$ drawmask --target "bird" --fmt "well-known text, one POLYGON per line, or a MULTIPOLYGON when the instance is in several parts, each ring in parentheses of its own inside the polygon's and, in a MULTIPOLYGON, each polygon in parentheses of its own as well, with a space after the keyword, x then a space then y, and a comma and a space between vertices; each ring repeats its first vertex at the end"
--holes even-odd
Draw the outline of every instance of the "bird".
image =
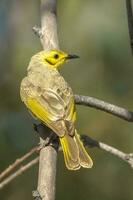
POLYGON ((77 170, 82 167, 86 168, 90 168, 93 166, 93 162, 86 150, 75 127, 76 115, 76 111, 73 92, 71 88, 60 73, 60 66, 66 62, 71 59, 78 58, 78 55, 69 54, 57 49, 51 49, 49 50, 43 50, 39 52, 32 56, 28 66, 27 71, 26 77, 22 80, 20 88, 20 96, 22 101, 26 106, 32 115, 39 120, 45 125, 51 129, 59 138, 63 153, 65 162, 67 169, 72 170, 77 170))

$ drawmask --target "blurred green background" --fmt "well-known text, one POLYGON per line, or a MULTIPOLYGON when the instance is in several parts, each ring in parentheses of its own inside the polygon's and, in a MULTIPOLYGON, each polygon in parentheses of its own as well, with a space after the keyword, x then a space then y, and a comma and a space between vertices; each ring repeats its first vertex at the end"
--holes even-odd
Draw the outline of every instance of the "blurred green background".
MULTIPOLYGON (((58 0, 58 24, 60 44, 61 49, 70 53, 74 53, 80 55, 80 59, 66 64, 62 69, 62 73, 73 89, 74 93, 82 94, 92 96, 129 109, 133 111, 133 91, 132 87, 133 83, 133 60, 130 49, 127 22, 125 1, 117 0, 113 0, 109 1, 105 0, 58 0)), ((40 40, 33 34, 32 29, 33 26, 40 23, 40 1, 26 0, 21 1, 15 0, 0 0, 0 83, 0 169, 1 171, 17 158, 24 154, 32 147, 38 143, 38 136, 33 130, 32 119, 25 107, 21 102, 19 94, 19 88, 21 80, 26 75, 26 68, 32 55, 41 50, 40 40)), ((133 200, 133 172, 126 163, 107 153, 96 149, 90 149, 89 151, 94 161, 94 167, 90 170, 82 169, 77 172, 68 171, 65 167, 62 154, 63 153, 59 153, 58 159, 56 200, 65 200, 88 200, 133 200)), ((120 149, 125 152, 133 152, 133 124, 124 121, 108 114, 86 107, 77 106, 77 127, 80 133, 86 133, 96 139, 104 142, 120 149)), ((0 199, 5 200, 32 200, 31 191, 36 189, 37 183, 38 166, 35 166, 24 174, 12 182, 0 192, 0 199)))

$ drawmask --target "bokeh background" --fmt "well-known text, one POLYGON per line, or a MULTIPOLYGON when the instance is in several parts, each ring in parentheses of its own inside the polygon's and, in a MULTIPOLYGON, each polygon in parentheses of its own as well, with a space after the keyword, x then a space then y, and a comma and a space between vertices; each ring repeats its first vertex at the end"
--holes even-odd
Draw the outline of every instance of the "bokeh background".
MULTIPOLYGON (((66 64, 62 69, 62 73, 73 89, 75 93, 92 96, 129 109, 133 111, 133 60, 130 49, 127 22, 125 0, 109 0, 58 0, 58 23, 60 46, 63 50, 80 55, 80 59, 66 64)), ((7 167, 8 165, 38 143, 38 135, 33 131, 32 118, 24 106, 21 102, 19 94, 19 88, 21 80, 26 75, 26 70, 30 57, 41 49, 40 40, 32 33, 32 26, 40 24, 40 1, 26 0, 21 1, 15 0, 0 0, 0 171, 7 167)), ((66 200, 70 199, 83 200, 133 200, 133 172, 127 164, 115 157, 105 152, 95 149, 90 149, 89 151, 94 161, 94 167, 90 170, 82 169, 77 172, 68 171, 65 167, 62 154, 63 153, 59 153, 58 159, 56 200, 66 200)), ((133 124, 129 123, 103 112, 87 107, 83 107, 77 106, 77 127, 80 133, 85 133, 96 139, 104 142, 120 149, 125 152, 133 152, 133 124)), ((37 183, 38 165, 31 169, 4 188, 0 193, 0 199, 5 200, 32 200, 31 191, 36 189, 37 183)))

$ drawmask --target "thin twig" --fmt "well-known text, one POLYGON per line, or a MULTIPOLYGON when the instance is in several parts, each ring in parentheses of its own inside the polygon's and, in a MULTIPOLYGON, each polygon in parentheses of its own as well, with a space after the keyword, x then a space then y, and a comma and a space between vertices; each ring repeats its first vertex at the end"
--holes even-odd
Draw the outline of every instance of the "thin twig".
POLYGON ((8 166, 4 171, 0 173, 0 181, 4 178, 10 173, 24 161, 28 159, 26 158, 28 158, 32 155, 37 151, 38 147, 35 147, 33 148, 27 153, 23 156, 15 160, 15 162, 8 166))
POLYGON ((39 159, 38 157, 36 158, 35 159, 31 161, 27 164, 21 167, 19 167, 21 168, 17 170, 17 171, 6 178, 0 183, 0 189, 1 189, 8 184, 13 180, 19 176, 30 168, 37 163, 38 163, 39 159))
POLYGON ((81 135, 81 138, 83 142, 84 146, 93 147, 98 147, 98 148, 103 150, 118 157, 129 164, 132 169, 133 169, 133 153, 128 153, 128 154, 121 151, 111 146, 106 144, 99 141, 97 141, 86 135, 81 135))
MULTIPOLYGON (((109 153, 121 159, 129 164, 132 169, 133 169, 133 153, 128 153, 128 154, 121 151, 109 145, 93 139, 87 135, 80 135, 81 139, 84 145, 85 146, 89 148, 96 147, 109 153)), ((0 183, 0 189, 4 188, 4 186, 5 186, 20 175, 27 171, 27 170, 35 164, 38 163, 39 158, 37 156, 37 158, 31 161, 27 164, 24 166, 20 167, 17 171, 6 178, 0 183)), ((50 163, 51 162, 51 166, 53 162, 55 162, 54 160, 50 160, 49 162, 47 162, 47 158, 49 159, 49 154, 50 152, 45 145, 45 148, 42 149, 45 149, 46 147, 45 156, 44 158, 42 155, 41 159, 44 159, 44 163, 45 162, 49 165, 50 163)), ((51 171, 53 169, 49 166, 50 169, 50 174, 49 171, 45 171, 48 172, 46 173, 48 177, 44 176, 41 180, 43 180, 43 178, 50 179, 52 179, 52 180, 49 181, 51 182, 56 180, 51 178, 55 177, 52 174, 54 173, 55 175, 55 171, 51 171)), ((39 192, 38 191, 34 191, 36 192, 32 195, 35 197, 33 198, 38 197, 41 199, 41 197, 37 195, 39 195, 39 192)), ((41 130, 41 135, 42 133, 43 127, 45 131, 45 129, 44 125, 37 125, 40 130, 41 130)), ((47 187, 44 183, 43 187, 45 188, 45 185, 47 189, 47 187)), ((48 148, 53 148, 50 146, 48 146, 48 148)), ((47 170, 49 168, 44 168, 44 171, 45 169, 47 170)), ((28 152, 30 153, 32 150, 32 149, 28 152)), ((59 148, 60 151, 63 149, 59 148)), ((56 155, 54 158, 56 159, 56 155)), ((51 159, 53 159, 52 156, 51 159)), ((49 190, 48 193, 50 192, 49 190)), ((43 165, 42 167, 44 167, 43 165)), ((54 138, 53 139, 54 141, 54 138)), ((52 188, 51 189, 52 191, 52 188)))
POLYGON ((116 156, 128 163, 131 167, 132 169, 133 167, 133 153, 129 153, 129 154, 123 152, 113 147, 101 142, 99 142, 99 148, 112 154, 115 156, 116 156))
POLYGON ((132 56, 133 54, 133 15, 132 4, 131 0, 126 0, 127 15, 128 21, 129 36, 130 38, 130 44, 132 52, 132 56))
POLYGON ((92 97, 79 95, 75 95, 75 103, 79 105, 82 105, 92 107, 111 114, 116 116, 129 122, 133 122, 133 113, 132 111, 128 111, 127 109, 114 105, 109 103, 92 97))
MULTIPOLYGON (((113 154, 113 155, 118 157, 125 161, 133 168, 133 154, 131 153, 127 154, 109 145, 96 140, 95 140, 87 135, 82 135, 80 136, 82 141, 83 141, 84 146, 93 147, 97 147, 109 153, 113 154)), ((41 138, 44 133, 46 128, 43 124, 40 124, 36 125, 36 130, 39 134, 41 138)), ((55 149, 57 145, 56 143, 56 140, 53 134, 53 144, 55 144, 55 149)), ((60 147, 59 150, 62 150, 60 147)))

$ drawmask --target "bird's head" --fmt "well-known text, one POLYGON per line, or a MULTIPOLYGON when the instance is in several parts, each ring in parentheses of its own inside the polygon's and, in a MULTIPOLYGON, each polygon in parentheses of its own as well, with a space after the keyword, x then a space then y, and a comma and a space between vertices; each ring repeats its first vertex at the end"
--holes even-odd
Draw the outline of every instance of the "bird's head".
POLYGON ((79 56, 75 55, 71 55, 64 52, 60 50, 50 50, 48 51, 44 51, 40 52, 41 61, 45 64, 46 64, 51 67, 53 68, 57 68, 65 62, 70 59, 79 58, 79 56))

